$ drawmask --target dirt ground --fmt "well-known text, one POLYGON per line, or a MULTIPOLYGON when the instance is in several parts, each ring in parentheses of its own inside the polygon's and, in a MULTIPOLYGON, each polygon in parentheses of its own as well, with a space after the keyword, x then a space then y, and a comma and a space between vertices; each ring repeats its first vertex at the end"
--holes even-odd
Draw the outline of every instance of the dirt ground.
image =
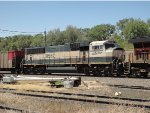
MULTIPOLYGON (((37 81, 20 81, 14 84, 0 84, 0 88, 7 88, 16 89, 20 91, 25 90, 46 91, 61 92, 83 94, 89 94, 99 96, 118 97, 118 98, 139 99, 139 101, 132 101, 131 103, 137 104, 150 105, 150 90, 145 90, 141 88, 133 89, 131 88, 133 87, 125 87, 121 88, 117 87, 112 87, 106 84, 121 85, 128 86, 132 86, 137 85, 135 86, 140 86, 140 83, 136 83, 141 81, 141 86, 149 86, 145 85, 149 83, 150 79, 142 79, 144 80, 138 79, 128 79, 124 80, 123 78, 91 78, 83 78, 82 83, 79 87, 75 87, 70 89, 67 89, 63 87, 59 88, 53 88, 51 87, 49 82, 37 81), (114 94, 117 92, 121 92, 121 95, 117 96, 114 94), (144 84, 142 84, 143 81, 144 84)), ((69 101, 58 101, 54 99, 55 100, 48 101, 43 99, 41 100, 40 98, 38 99, 28 97, 17 97, 17 95, 5 94, 0 94, 0 104, 6 104, 6 105, 11 103, 21 108, 30 109, 31 111, 35 111, 35 109, 37 113, 69 113, 70 111, 78 113, 128 113, 146 113, 150 112, 149 110, 142 108, 122 107, 123 106, 113 105, 109 105, 93 104, 82 103, 74 102, 73 103, 69 101)), ((11 112, 6 110, 4 111, 7 113, 11 112)), ((121 99, 117 101, 124 101, 121 99)))

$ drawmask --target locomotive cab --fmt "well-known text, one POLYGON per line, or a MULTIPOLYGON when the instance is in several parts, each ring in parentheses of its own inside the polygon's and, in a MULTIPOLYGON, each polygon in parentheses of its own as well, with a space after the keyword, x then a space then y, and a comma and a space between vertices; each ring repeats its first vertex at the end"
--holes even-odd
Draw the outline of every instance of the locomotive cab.
POLYGON ((115 59, 118 59, 122 61, 124 60, 124 49, 120 48, 118 44, 113 41, 110 41, 107 40, 103 41, 95 41, 90 43, 89 52, 90 63, 96 62, 97 63, 113 63, 111 62, 115 59))
POLYGON ((94 71, 100 75, 108 76, 115 73, 115 74, 119 75, 123 74, 123 64, 125 52, 124 49, 120 48, 118 44, 113 41, 106 40, 104 41, 95 41, 90 43, 89 50, 89 64, 95 69, 94 71))

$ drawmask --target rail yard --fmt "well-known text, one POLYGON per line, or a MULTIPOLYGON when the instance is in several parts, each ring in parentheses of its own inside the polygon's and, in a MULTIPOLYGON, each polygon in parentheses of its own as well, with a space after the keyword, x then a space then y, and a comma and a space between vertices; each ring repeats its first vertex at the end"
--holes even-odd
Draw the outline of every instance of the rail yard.
POLYGON ((68 113, 72 110, 77 113, 84 113, 82 112, 91 113, 106 113, 110 112, 115 113, 125 112, 132 113, 146 113, 150 112, 150 81, 149 77, 150 67, 150 54, 149 50, 150 38, 145 36, 143 37, 137 37, 128 41, 134 45, 134 50, 130 52, 125 50, 119 46, 116 42, 108 40, 101 41, 85 42, 81 42, 69 43, 62 45, 51 46, 45 47, 41 47, 25 48, 24 50, 16 51, 9 51, 6 53, 0 55, 0 71, 2 71, 1 77, 0 94, 0 107, 2 112, 6 112, 39 113, 49 113, 51 112, 68 113), (10 71, 12 74, 4 74, 3 71, 10 71))
POLYGON ((89 1, 85 2, 75 1, 63 1, 54 2, 56 1, 25 2, 16 2, 18 1, 8 2, 0 2, 0 12, 1 16, 0 21, 0 113, 150 113, 150 17, 148 12, 150 11, 150 3, 146 1, 134 2, 119 1, 109 2, 89 1))

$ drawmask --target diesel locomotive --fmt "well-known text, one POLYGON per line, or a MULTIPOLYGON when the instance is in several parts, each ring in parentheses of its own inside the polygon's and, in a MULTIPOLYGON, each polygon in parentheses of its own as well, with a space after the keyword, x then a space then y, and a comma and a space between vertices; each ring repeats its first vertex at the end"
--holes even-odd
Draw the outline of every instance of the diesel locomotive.
POLYGON ((46 72, 50 73, 55 71, 50 68, 55 67, 57 70, 58 73, 59 68, 65 67, 71 67, 75 68, 77 72, 89 74, 104 75, 109 75, 115 73, 118 75, 124 74, 122 69, 125 55, 125 53, 124 49, 120 48, 118 44, 113 41, 110 41, 106 40, 104 41, 94 41, 90 43, 86 42, 72 43, 68 43, 64 45, 51 46, 44 48, 26 48, 25 51, 25 57, 23 67, 23 73, 35 73, 33 74, 41 73, 41 74, 46 72), (51 69, 51 71, 49 70, 47 69, 51 69))

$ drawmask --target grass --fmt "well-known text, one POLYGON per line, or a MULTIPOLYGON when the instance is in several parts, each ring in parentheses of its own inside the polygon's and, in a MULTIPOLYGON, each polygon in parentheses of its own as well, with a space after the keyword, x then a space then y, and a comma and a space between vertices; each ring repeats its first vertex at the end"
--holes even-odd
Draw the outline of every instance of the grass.
MULTIPOLYGON (((15 84, 2 84, 1 83, 0 88, 7 88, 21 90, 28 90, 43 91, 50 91, 54 89, 52 87, 51 89, 50 83, 46 82, 48 83, 41 81, 20 81, 15 84)), ((61 88, 57 89, 55 90, 61 90, 61 88)))
POLYGON ((102 90, 107 93, 109 93, 111 91, 109 87, 107 86, 102 85, 100 82, 94 81, 86 81, 79 86, 80 87, 70 89, 66 89, 62 87, 63 88, 52 88, 50 85, 50 83, 41 81, 20 81, 14 84, 2 84, 1 83, 0 88, 3 88, 16 89, 20 91, 24 90, 28 90, 43 91, 61 91, 65 92, 63 91, 75 92, 73 93, 80 91, 78 92, 83 91, 88 90, 86 91, 93 90, 102 90))

